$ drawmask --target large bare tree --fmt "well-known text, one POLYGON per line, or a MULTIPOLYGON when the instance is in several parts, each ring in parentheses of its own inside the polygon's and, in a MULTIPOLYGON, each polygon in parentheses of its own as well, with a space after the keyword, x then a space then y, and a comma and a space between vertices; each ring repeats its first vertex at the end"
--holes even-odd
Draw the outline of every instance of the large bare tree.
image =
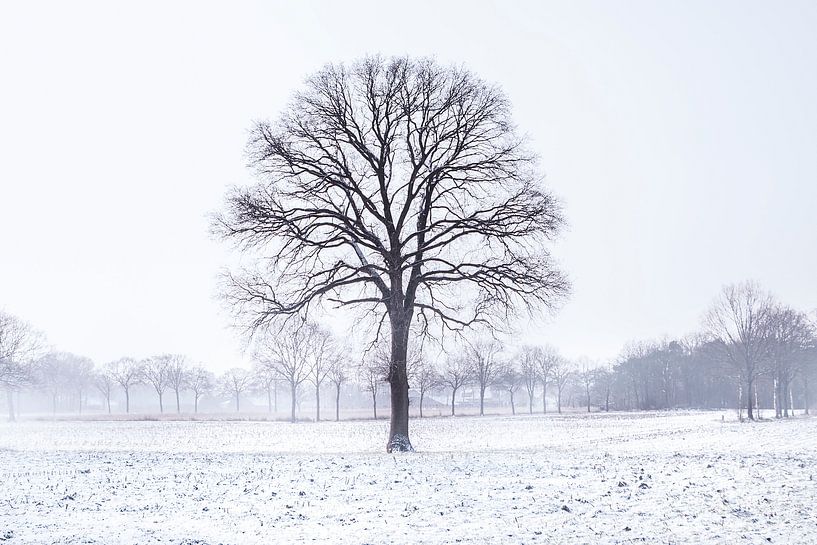
MULTIPOLYGON (((705 327, 723 358, 736 372, 741 394, 740 398, 745 398, 748 418, 754 420, 753 388, 758 377, 768 370, 771 345, 773 339, 772 316, 774 306, 771 296, 752 281, 724 287, 721 294, 714 303, 705 318, 705 327)), ((739 398, 739 404, 744 402, 739 398)))
POLYGON ((407 357, 410 330, 415 323, 421 332, 459 330, 472 326, 508 323, 507 317, 519 309, 536 310, 550 306, 569 289, 564 276, 554 267, 547 247, 564 222, 558 203, 544 188, 536 160, 512 124, 509 101, 499 87, 487 83, 464 68, 439 66, 433 60, 371 57, 350 65, 328 65, 311 77, 276 123, 260 122, 253 128, 248 147, 250 162, 260 178, 256 185, 231 190, 224 211, 213 221, 216 234, 265 259, 259 268, 229 275, 226 298, 254 330, 277 319, 309 314, 324 303, 358 308, 379 317, 390 337, 391 421, 386 450, 410 450, 407 357))

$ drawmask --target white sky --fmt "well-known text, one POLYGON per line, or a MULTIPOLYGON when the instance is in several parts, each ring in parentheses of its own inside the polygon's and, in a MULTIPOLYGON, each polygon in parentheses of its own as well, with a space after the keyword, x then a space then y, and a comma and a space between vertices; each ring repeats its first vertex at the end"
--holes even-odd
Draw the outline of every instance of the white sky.
POLYGON ((532 137, 552 189, 563 198, 571 226, 556 250, 574 285, 573 297, 549 324, 532 327, 529 338, 558 345, 567 356, 613 357, 627 340, 694 331, 704 310, 723 284, 754 277, 786 302, 808 310, 817 303, 817 3, 752 1, 568 1, 558 2, 225 2, 220 5, 174 2, 5 2, 0 5, 0 308, 20 315, 45 331, 54 345, 101 361, 178 350, 219 369, 241 362, 240 344, 215 296, 215 279, 227 253, 207 235, 207 214, 219 207, 228 184, 249 181, 242 152, 251 120, 275 116, 307 75, 330 61, 350 61, 367 53, 433 55, 444 63, 463 63, 488 80, 501 84, 512 100, 518 125, 532 137))

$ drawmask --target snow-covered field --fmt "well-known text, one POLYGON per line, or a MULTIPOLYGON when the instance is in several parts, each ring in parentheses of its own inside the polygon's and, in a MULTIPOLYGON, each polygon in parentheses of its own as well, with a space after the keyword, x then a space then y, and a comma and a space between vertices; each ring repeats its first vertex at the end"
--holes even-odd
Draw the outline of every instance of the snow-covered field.
POLYGON ((509 543, 817 543, 817 417, 751 424, 736 423, 732 414, 687 413, 438 418, 412 421, 412 438, 418 453, 394 455, 383 454, 387 423, 369 421, 310 424, 271 422, 28 422, 0 424, 0 543, 198 544, 337 543, 509 543))

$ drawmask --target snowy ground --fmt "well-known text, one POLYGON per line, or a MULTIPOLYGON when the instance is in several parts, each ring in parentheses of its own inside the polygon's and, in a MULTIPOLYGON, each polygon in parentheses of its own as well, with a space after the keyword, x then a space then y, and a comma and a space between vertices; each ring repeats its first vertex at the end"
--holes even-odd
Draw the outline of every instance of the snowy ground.
POLYGON ((720 412, 646 414, 439 418, 413 421, 413 441, 420 453, 384 455, 386 423, 373 421, 309 424, 270 422, 26 422, 0 425, 0 543, 196 544, 337 543, 509 543, 817 543, 817 418, 798 418, 791 421, 739 424, 730 413, 722 423, 720 412))

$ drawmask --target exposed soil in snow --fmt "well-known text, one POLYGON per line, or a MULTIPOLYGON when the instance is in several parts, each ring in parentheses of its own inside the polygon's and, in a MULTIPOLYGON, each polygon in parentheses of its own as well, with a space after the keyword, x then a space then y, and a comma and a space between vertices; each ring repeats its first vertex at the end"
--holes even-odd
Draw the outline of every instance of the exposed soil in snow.
POLYGON ((741 425, 729 414, 709 412, 593 415, 437 418, 411 422, 415 453, 388 455, 384 453, 387 423, 370 421, 310 424, 271 422, 28 422, 0 424, 0 544, 43 543, 96 543, 109 545, 154 543, 195 545, 291 543, 395 544, 416 543, 817 543, 817 417, 741 425))

